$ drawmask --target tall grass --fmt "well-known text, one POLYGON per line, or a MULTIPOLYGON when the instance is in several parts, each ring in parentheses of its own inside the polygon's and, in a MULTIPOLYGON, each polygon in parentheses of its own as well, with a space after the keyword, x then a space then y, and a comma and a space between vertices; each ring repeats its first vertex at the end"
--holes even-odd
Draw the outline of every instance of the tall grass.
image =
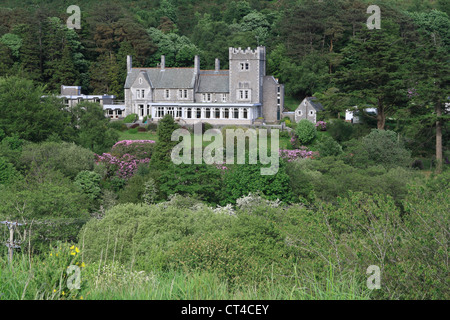
POLYGON ((353 276, 339 276, 330 271, 325 281, 320 281, 312 274, 298 273, 296 267, 292 269, 292 281, 284 283, 277 283, 272 275, 268 275, 265 281, 243 286, 233 286, 213 273, 197 271, 193 272, 179 270, 161 271, 154 273, 132 270, 130 266, 121 265, 116 262, 106 265, 99 262, 93 263, 82 269, 81 276, 82 284, 80 290, 67 290, 66 284, 65 265, 71 263, 64 254, 60 262, 59 258, 45 254, 34 256, 23 253, 15 254, 13 264, 9 265, 6 255, 0 258, 0 300, 32 300, 39 299, 52 300, 56 299, 127 300, 277 300, 325 300, 329 299, 336 300, 342 299, 349 300, 369 299, 371 293, 366 289, 353 276))

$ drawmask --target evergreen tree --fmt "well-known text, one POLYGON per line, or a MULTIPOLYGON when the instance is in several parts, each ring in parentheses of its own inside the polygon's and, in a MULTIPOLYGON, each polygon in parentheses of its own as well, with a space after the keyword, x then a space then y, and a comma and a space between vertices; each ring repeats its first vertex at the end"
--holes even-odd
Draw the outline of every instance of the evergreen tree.
POLYGON ((152 156, 151 165, 156 168, 164 168, 168 166, 171 162, 171 155, 172 149, 180 142, 176 141, 171 141, 171 137, 173 132, 180 127, 175 123, 173 118, 170 114, 166 114, 159 122, 157 132, 158 137, 158 141, 155 146, 152 156))

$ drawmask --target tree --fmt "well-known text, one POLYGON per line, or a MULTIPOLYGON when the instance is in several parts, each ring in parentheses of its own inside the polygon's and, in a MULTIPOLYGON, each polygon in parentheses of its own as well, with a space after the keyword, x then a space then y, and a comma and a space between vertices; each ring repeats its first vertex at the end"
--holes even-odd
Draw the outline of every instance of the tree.
POLYGON ((75 141, 80 145, 91 150, 97 154, 101 154, 111 148, 117 141, 119 137, 117 132, 115 130, 108 127, 109 118, 105 117, 103 109, 98 103, 83 102, 76 105, 73 110, 73 117, 74 121, 73 125, 77 128, 75 141))
POLYGON ((55 97, 49 96, 43 99, 44 93, 44 87, 35 85, 33 81, 19 78, 15 77, 0 78, 0 127, 8 136, 16 133, 23 139, 35 142, 46 140, 51 134, 56 133, 62 137, 67 138, 64 133, 65 129, 69 124, 69 114, 65 111, 61 100, 55 97))
POLYGON ((171 157, 172 149, 180 142, 176 141, 171 141, 171 137, 173 132, 180 127, 175 123, 173 118, 170 114, 166 114, 159 122, 157 132, 158 137, 158 141, 155 146, 152 156, 151 162, 151 166, 158 168, 163 168, 172 162, 171 157))
POLYGON ((444 13, 435 10, 429 13, 417 13, 411 15, 417 25, 421 35, 419 39, 421 45, 416 47, 411 58, 412 66, 409 73, 411 78, 409 96, 411 100, 411 108, 415 104, 421 107, 415 111, 415 116, 422 121, 417 121, 417 123, 424 122, 428 126, 434 123, 436 130, 436 149, 437 172, 442 172, 443 152, 443 129, 449 116, 443 111, 443 106, 450 94, 450 68, 449 64, 450 56, 449 52, 450 48, 450 18, 444 13), (434 110, 434 115, 429 111, 434 110))
POLYGON ((334 77, 340 90, 345 93, 350 97, 354 99, 355 104, 372 104, 376 106, 377 110, 377 125, 378 129, 384 129, 386 121, 387 114, 394 112, 405 101, 402 67, 407 62, 402 39, 398 34, 398 27, 388 20, 384 20, 384 29, 364 30, 359 34, 359 39, 354 38, 351 42, 343 51, 345 57, 343 63, 342 68, 338 69, 334 77))

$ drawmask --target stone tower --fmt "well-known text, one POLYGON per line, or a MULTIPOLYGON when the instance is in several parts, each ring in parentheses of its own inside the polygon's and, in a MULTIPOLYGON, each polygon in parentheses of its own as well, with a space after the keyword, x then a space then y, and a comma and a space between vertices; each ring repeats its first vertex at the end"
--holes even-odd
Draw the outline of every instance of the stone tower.
POLYGON ((253 50, 249 48, 244 50, 240 48, 229 48, 229 84, 230 102, 237 103, 262 103, 263 93, 263 81, 266 71, 266 54, 265 47, 260 46, 253 50))

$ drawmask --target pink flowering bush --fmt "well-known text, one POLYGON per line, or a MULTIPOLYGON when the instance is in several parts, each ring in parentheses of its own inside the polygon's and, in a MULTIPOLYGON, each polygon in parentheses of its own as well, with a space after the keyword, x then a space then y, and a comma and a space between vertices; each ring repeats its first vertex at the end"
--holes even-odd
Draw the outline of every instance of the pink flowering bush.
POLYGON ((135 174, 140 164, 149 163, 150 161, 152 149, 155 142, 151 140, 124 140, 116 143, 112 148, 110 153, 104 153, 101 155, 96 155, 97 161, 95 162, 105 164, 107 169, 107 177, 111 177, 115 175, 123 179, 127 180, 135 174))
POLYGON ((319 155, 319 152, 309 151, 307 147, 302 146, 300 149, 288 150, 279 150, 279 154, 281 158, 285 159, 287 162, 291 162, 296 160, 300 158, 308 158, 313 159, 319 155))
POLYGON ((318 121, 315 126, 316 126, 316 128, 322 131, 326 131, 326 122, 322 121, 318 121))
POLYGON ((122 157, 128 154, 132 156, 137 159, 142 159, 151 158, 152 153, 154 145, 155 145, 155 141, 151 140, 123 140, 118 142, 112 147, 111 152, 112 155, 118 157, 122 157))

